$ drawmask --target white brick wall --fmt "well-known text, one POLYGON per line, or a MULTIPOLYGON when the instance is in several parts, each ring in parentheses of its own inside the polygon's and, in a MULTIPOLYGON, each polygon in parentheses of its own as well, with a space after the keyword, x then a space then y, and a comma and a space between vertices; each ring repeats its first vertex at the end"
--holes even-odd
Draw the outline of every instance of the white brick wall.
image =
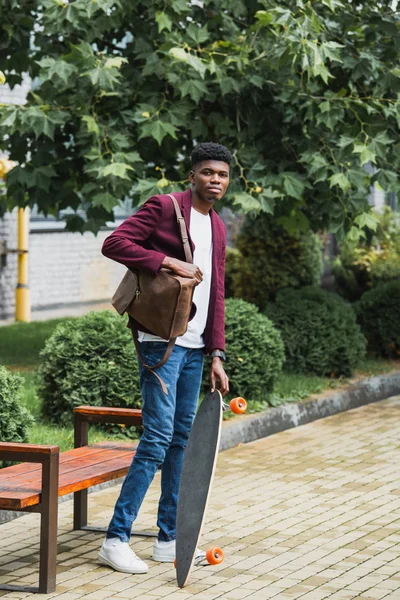
POLYGON ((8 84, 2 85, 0 89, 0 102, 4 104, 25 104, 26 98, 31 86, 31 81, 28 75, 25 75, 21 85, 17 85, 11 90, 8 84))
MULTIPOLYGON (((12 315, 15 310, 15 295, 17 264, 17 255, 10 253, 0 259, 6 261, 5 265, 0 261, 0 318, 5 318, 12 315)), ((4 218, 0 220, 0 243, 5 242, 8 248, 16 248, 17 240, 17 209, 10 213, 6 214, 4 218)))
POLYGON ((88 232, 84 234, 62 232, 30 233, 29 274, 32 310, 44 307, 87 302, 92 302, 110 299, 125 271, 125 267, 105 258, 101 253, 101 247, 104 240, 110 232, 104 231, 95 236, 88 232))
MULTIPOLYGON (((29 285, 32 310, 55 307, 65 304, 69 305, 102 301, 109 302, 120 280, 125 272, 125 267, 105 258, 101 253, 101 246, 110 231, 102 231, 96 237, 90 233, 80 234, 61 232, 31 232, 29 238, 29 285)), ((7 262, 6 267, 0 269, 0 319, 12 318, 15 313, 15 290, 17 282, 17 255, 11 253, 6 256, 7 262)), ((16 248, 17 240, 17 213, 15 211, 0 221, 0 241, 6 240, 8 248, 16 248)))

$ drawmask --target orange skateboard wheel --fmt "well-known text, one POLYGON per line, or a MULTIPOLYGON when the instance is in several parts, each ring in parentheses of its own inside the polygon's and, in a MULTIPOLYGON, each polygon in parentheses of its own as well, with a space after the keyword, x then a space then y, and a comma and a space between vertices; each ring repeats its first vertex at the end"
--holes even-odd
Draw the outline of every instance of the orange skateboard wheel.
POLYGON ((209 564, 212 565, 220 564, 224 559, 224 554, 221 548, 215 547, 213 547, 206 551, 206 559, 209 564))
POLYGON ((230 401, 230 409, 236 414, 243 414, 247 409, 247 403, 245 399, 241 397, 236 397, 230 401))
POLYGON ((174 566, 176 570, 177 565, 177 561, 175 557, 174 562, 174 566))

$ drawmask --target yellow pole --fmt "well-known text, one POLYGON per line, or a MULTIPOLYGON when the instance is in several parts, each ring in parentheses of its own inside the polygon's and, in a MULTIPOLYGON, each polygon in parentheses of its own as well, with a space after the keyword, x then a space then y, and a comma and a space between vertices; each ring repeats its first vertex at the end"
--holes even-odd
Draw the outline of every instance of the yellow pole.
POLYGON ((15 317, 16 321, 31 322, 30 293, 28 283, 28 254, 29 232, 29 209, 18 208, 18 280, 16 290, 16 310, 15 317))

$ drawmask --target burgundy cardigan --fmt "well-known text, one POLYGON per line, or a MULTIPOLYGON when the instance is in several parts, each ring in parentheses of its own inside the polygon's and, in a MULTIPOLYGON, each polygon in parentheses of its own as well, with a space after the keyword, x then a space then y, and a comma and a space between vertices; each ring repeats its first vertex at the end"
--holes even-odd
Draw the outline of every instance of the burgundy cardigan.
MULTIPOLYGON (((185 261, 185 257, 181 238, 172 201, 167 195, 158 195, 150 197, 143 206, 132 216, 127 219, 109 236, 105 239, 102 249, 103 255, 130 268, 145 268, 152 272, 157 273, 165 256, 169 256, 185 261)), ((209 212, 211 217, 213 250, 212 254, 212 272, 209 307, 207 321, 204 336, 205 347, 204 352, 208 354, 213 349, 225 350, 224 315, 224 280, 226 249, 226 232, 224 223, 213 209, 209 212)), ((193 254, 194 246, 190 234, 191 198, 191 189, 184 192, 177 192, 173 194, 180 206, 188 231, 191 248, 193 254)))

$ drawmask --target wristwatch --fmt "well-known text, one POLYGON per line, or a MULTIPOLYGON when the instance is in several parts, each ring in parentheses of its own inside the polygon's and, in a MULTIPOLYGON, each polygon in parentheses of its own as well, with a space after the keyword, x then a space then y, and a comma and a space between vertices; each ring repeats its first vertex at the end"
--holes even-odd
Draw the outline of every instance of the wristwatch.
POLYGON ((226 360, 226 356, 224 351, 220 350, 214 350, 210 355, 212 358, 217 357, 224 361, 226 360))

